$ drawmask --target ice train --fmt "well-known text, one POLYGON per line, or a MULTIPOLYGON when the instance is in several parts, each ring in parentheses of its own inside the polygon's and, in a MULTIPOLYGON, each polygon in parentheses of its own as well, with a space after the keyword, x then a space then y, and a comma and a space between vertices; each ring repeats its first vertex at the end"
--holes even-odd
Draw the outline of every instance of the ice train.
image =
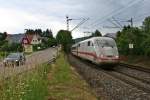
POLYGON ((111 38, 107 37, 95 37, 88 39, 80 42, 73 45, 72 44, 71 50, 72 54, 79 57, 93 62, 100 65, 108 64, 111 65, 115 65, 119 63, 119 57, 118 48, 117 48, 115 40, 111 38))

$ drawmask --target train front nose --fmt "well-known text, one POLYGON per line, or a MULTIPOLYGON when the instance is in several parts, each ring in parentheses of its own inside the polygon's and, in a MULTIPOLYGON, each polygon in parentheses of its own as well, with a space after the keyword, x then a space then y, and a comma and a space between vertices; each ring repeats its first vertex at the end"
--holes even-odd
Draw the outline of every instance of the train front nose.
POLYGON ((114 64, 115 63, 119 63, 119 58, 117 49, 112 47, 103 47, 103 51, 99 56, 99 60, 101 63, 105 63, 108 64, 106 63, 114 64))

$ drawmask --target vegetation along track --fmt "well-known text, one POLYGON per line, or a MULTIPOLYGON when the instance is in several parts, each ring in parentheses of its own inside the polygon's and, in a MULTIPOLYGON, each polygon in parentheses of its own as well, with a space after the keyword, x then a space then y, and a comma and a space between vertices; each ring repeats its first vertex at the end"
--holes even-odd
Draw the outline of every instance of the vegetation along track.
MULTIPOLYGON (((91 86, 98 89, 99 88, 101 88, 98 86, 104 86, 104 90, 107 90, 106 95, 112 95, 111 97, 116 99, 125 97, 126 95, 126 98, 131 97, 135 98, 137 97, 133 94, 139 94, 140 96, 144 95, 148 95, 146 97, 150 98, 149 97, 150 89, 150 85, 145 82, 144 82, 139 79, 133 77, 129 75, 119 72, 115 69, 113 70, 106 70, 102 69, 96 65, 93 64, 83 60, 80 60, 81 63, 75 61, 76 57, 72 62, 69 57, 69 59, 70 63, 77 68, 77 70, 87 81, 90 85, 93 84, 96 86, 91 86), (102 78, 107 77, 104 79, 102 78), (103 75, 100 74, 103 73, 103 75), (111 92, 113 93, 108 93, 111 92), (112 87, 112 91, 111 89, 112 87), (139 92, 140 90, 140 94, 139 92), (107 88, 109 89, 106 89, 107 88), (121 97, 122 96, 124 97, 121 97)), ((99 94, 98 94, 98 98, 99 96, 99 94)), ((101 93, 99 92, 98 92, 97 93, 101 93)), ((144 97, 139 97, 142 98, 144 97)), ((117 65, 116 69, 117 67, 118 67, 117 65)), ((79 59, 78 60, 79 62, 79 59)))

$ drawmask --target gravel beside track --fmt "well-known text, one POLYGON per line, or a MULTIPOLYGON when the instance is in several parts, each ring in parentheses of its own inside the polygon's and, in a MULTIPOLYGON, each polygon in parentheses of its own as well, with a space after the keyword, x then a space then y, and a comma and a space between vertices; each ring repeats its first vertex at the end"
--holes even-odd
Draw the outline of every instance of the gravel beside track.
POLYGON ((115 70, 116 71, 123 74, 127 75, 136 79, 148 84, 150 84, 150 73, 143 71, 139 70, 126 67, 118 66, 114 68, 115 70))
MULTIPOLYGON (((133 85, 134 84, 130 84, 123 80, 119 79, 115 77, 111 74, 108 73, 117 73, 114 71, 106 71, 106 72, 97 66, 88 62, 77 58, 71 55, 69 55, 69 59, 70 64, 72 64, 80 74, 81 75, 82 75, 84 79, 88 82, 95 92, 95 93, 98 98, 98 99, 107 100, 150 100, 150 94, 149 92, 142 89, 138 87, 133 85)), ((121 77, 126 78, 123 76, 121 76, 120 74, 120 78, 121 77)), ((126 76, 127 79, 130 80, 130 79, 126 76)), ((119 74, 117 72, 118 76, 119 76, 119 74)), ((131 80, 134 81, 132 78, 131 80)))

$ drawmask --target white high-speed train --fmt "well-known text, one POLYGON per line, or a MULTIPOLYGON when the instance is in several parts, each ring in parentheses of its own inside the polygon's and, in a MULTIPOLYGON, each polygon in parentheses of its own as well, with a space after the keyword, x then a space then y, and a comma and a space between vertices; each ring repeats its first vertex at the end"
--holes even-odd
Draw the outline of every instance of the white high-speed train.
POLYGON ((113 38, 105 37, 95 37, 88 39, 75 44, 71 47, 71 50, 72 54, 81 58, 86 59, 93 62, 97 64, 108 64, 115 65, 119 63, 119 57, 118 48, 117 48, 115 40, 111 39, 113 38))

